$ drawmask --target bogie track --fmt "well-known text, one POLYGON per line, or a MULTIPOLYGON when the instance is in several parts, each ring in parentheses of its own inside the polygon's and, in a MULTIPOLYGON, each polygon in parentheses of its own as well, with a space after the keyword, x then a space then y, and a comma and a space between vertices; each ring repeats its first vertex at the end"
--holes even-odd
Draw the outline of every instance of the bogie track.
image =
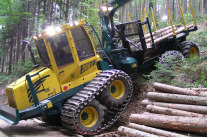
MULTIPOLYGON (((133 84, 130 77, 125 73, 123 71, 117 70, 107 70, 100 73, 87 85, 77 94, 72 97, 72 98, 68 99, 66 103, 64 104, 61 117, 63 126, 67 128, 70 131, 72 131, 82 135, 93 135, 98 134, 109 127, 114 123, 116 122, 118 118, 119 118, 126 108, 132 95, 133 91, 133 84), (106 106, 104 106, 103 99, 101 103, 100 97, 100 93, 105 92, 107 87, 115 80, 120 79, 118 78, 125 79, 127 83, 127 85, 129 90, 126 98, 122 106, 116 106, 118 107, 110 106, 112 107, 106 106), (103 108, 104 112, 100 112, 104 114, 98 114, 101 116, 99 116, 97 121, 101 120, 103 122, 99 122, 99 126, 95 125, 90 127, 90 128, 83 127, 80 122, 82 110, 88 106, 91 102, 94 102, 94 100, 98 100, 102 106, 98 106, 102 108, 103 108), (104 115, 103 117, 102 119, 102 115, 104 115)), ((98 111, 96 112, 100 111, 102 110, 96 110, 98 111)))

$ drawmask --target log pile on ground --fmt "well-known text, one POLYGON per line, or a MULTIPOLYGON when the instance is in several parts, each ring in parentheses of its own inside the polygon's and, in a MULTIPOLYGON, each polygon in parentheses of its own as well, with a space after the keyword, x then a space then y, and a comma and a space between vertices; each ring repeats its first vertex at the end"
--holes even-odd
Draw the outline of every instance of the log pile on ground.
POLYGON ((118 132, 120 135, 139 136, 149 137, 154 136, 181 137, 185 137, 190 134, 194 134, 204 136, 202 135, 207 135, 207 88, 182 88, 168 85, 159 83, 154 83, 155 91, 146 93, 147 98, 141 102, 146 108, 147 112, 140 114, 131 114, 129 119, 130 123, 129 122, 129 127, 122 127, 124 126, 119 127, 118 132))
MULTIPOLYGON (((152 33, 154 40, 155 44, 159 44, 162 41, 168 38, 173 36, 173 31, 171 26, 164 28, 156 31, 152 33)), ((185 31, 185 28, 182 26, 178 26, 174 25, 174 27, 176 35, 183 34, 181 33, 185 31)), ((152 42, 150 34, 146 34, 145 37, 146 43, 148 48, 149 47, 152 45, 152 42)), ((139 38, 138 39, 134 39, 131 41, 139 46, 141 46, 141 43, 139 38)), ((191 29, 194 25, 187 25, 187 29, 191 29)))

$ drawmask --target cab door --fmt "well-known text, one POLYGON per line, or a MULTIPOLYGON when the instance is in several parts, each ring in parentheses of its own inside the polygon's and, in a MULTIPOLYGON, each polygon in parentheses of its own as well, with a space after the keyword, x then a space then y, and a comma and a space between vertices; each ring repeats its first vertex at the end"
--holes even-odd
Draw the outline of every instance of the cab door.
POLYGON ((52 52, 53 60, 54 58, 54 62, 53 66, 55 64, 56 68, 57 72, 56 70, 59 80, 60 84, 63 84, 71 80, 72 78, 77 77, 76 72, 78 66, 76 62, 76 59, 74 59, 74 50, 70 43, 69 35, 67 30, 66 30, 62 33, 58 34, 51 37, 49 37, 47 41, 50 43, 50 47, 52 52))
POLYGON ((80 76, 83 76, 91 73, 97 71, 97 65, 96 65, 98 60, 100 59, 98 55, 97 57, 96 54, 94 46, 90 37, 84 26, 79 26, 81 27, 76 27, 70 30, 73 38, 74 44, 76 48, 76 50, 78 57, 79 72, 80 76))

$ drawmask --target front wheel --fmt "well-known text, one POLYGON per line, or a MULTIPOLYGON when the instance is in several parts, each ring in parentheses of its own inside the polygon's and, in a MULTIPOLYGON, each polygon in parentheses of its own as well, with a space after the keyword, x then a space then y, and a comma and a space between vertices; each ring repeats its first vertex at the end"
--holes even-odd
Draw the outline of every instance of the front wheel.
MULTIPOLYGON (((64 105, 62 113, 62 118, 61 116, 62 123, 64 127, 70 130, 72 130, 71 132, 75 131, 80 134, 92 134, 93 132, 97 133, 96 132, 99 128, 104 120, 104 110, 102 105, 98 101, 94 99, 81 105, 74 106, 74 101, 69 99, 64 105)), ((78 100, 75 104, 79 104, 79 102, 78 100)))
POLYGON ((96 100, 94 98, 94 100, 90 102, 85 106, 83 107, 78 115, 78 122, 79 128, 87 131, 88 130, 94 130, 99 128, 97 127, 100 127, 103 120, 104 120, 103 115, 104 117, 104 113, 102 105, 96 100))

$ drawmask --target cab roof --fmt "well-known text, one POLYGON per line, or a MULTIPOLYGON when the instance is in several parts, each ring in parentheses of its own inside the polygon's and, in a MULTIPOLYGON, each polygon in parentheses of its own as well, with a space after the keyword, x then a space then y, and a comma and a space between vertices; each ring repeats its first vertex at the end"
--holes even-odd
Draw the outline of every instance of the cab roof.
POLYGON ((79 20, 66 24, 58 26, 49 26, 43 31, 35 35, 33 35, 33 39, 35 39, 39 40, 44 38, 45 37, 55 35, 61 33, 65 30, 67 29, 71 29, 76 27, 78 26, 82 26, 86 23, 85 19, 80 19, 82 20, 79 20))

